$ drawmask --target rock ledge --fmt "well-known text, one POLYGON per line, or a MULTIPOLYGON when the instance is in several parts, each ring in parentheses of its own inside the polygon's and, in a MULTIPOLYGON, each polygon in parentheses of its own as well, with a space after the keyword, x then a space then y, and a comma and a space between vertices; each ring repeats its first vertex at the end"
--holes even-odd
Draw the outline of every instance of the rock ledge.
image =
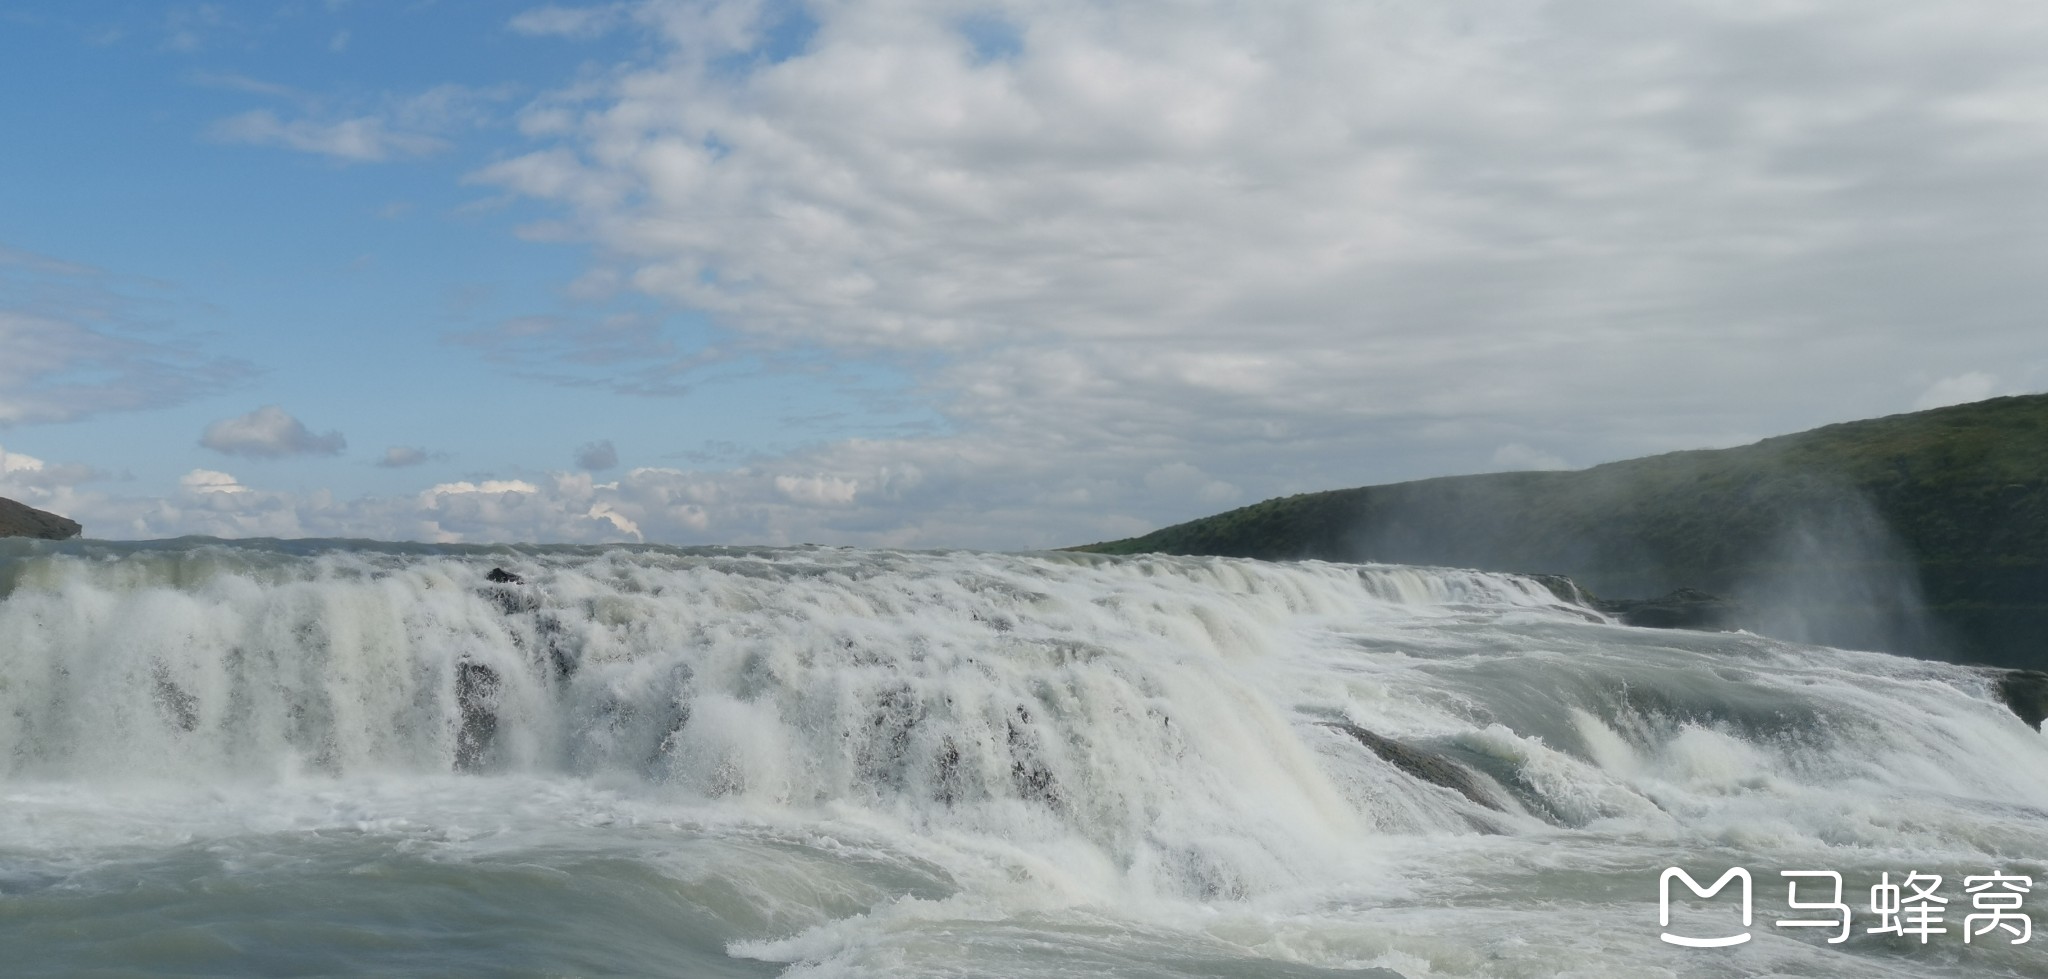
POLYGON ((0 537, 16 536, 58 540, 79 536, 83 528, 76 521, 0 497, 0 537))

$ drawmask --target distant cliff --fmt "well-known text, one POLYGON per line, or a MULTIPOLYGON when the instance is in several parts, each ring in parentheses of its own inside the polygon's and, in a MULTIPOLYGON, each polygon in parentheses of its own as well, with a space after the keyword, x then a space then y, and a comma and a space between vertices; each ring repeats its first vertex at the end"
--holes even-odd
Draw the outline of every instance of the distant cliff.
POLYGON ((1483 474, 1307 494, 1273 500, 1128 539, 1076 548, 1105 553, 1155 552, 1414 563, 1567 574, 1604 597, 1648 597, 1686 586, 1734 598, 1752 629, 1789 638, 2033 668, 2048 666, 2048 395, 2030 395, 1835 425, 1730 449, 1681 452, 1614 463, 1579 471, 1483 474))
POLYGON ((0 498, 0 537, 16 536, 49 539, 65 539, 77 536, 83 531, 80 524, 67 518, 30 507, 12 500, 0 498))

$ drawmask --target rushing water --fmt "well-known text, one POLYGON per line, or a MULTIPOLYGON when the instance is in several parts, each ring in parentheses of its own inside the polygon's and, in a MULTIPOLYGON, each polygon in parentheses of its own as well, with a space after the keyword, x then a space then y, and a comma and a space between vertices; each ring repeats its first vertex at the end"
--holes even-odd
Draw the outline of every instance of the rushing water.
MULTIPOLYGON (((2048 742, 1997 703, 1981 670, 1757 638, 1621 628, 1515 576, 1435 569, 1174 558, 744 549, 465 548, 335 541, 105 543, 0 541, 0 973, 12 975, 1278 976, 1963 976, 2048 976, 2048 936, 2021 946, 1996 933, 1964 942, 1965 876, 2002 872, 2042 883, 2026 901, 2048 913, 2048 742), (1736 865, 1756 878, 1754 938, 1730 949, 1685 949, 1658 940, 1658 875, 1673 865, 1707 882, 1736 865), (1927 940, 1870 934, 1869 885, 1915 872, 1944 874, 1948 930, 1927 940), (1839 871, 1855 934, 1786 927, 1785 870, 1839 871), (1467 778, 1463 792, 1416 777, 1418 755, 1467 778), (1405 745, 1385 760, 1357 734, 1405 745)), ((1712 902, 1675 900, 1676 929, 1729 932, 1728 891, 1712 902)))

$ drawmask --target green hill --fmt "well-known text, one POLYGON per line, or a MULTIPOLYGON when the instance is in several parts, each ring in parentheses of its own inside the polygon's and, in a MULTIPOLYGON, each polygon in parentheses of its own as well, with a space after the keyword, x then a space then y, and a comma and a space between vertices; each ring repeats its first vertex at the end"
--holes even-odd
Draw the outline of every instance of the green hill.
POLYGON ((1566 574, 1605 597, 1647 597, 1685 586, 1731 596, 1746 608, 1742 625, 1789 638, 2033 668, 2048 666, 2048 395, 2029 395, 1834 425, 1736 448, 1679 452, 1564 472, 1521 472, 1449 477, 1280 498, 1127 539, 1076 548, 1103 553, 1153 552, 1431 564, 1566 574))

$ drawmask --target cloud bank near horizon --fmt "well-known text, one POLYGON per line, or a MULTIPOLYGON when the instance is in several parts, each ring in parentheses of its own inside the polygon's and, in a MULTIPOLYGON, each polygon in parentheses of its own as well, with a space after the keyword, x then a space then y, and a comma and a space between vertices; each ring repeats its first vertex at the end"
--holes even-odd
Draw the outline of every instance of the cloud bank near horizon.
POLYGON ((1139 514, 1165 490, 1181 514, 1274 493, 1441 471, 1579 465, 1643 452, 1739 441, 1810 423, 1815 389, 1833 392, 1848 417, 1995 393, 1980 367, 2004 362, 2005 389, 2037 389, 2048 377, 2025 276, 2041 259, 2039 166, 2048 160, 2048 102, 2031 54, 2048 38, 2048 14, 1968 2, 1933 15, 1919 4, 1822 2, 1770 5, 1505 4, 1198 3, 1165 9, 1060 2, 972 9, 946 2, 819 6, 798 29, 778 5, 655 2, 534 12, 522 25, 580 36, 633 23, 662 37, 665 56, 529 105, 522 125, 543 147, 483 169, 474 178, 560 207, 533 235, 591 242, 602 259, 587 278, 715 314, 747 345, 824 347, 846 357, 940 361, 920 378, 960 435, 886 445, 826 446, 805 461, 852 478, 890 455, 932 473, 936 455, 1002 446, 956 471, 963 493, 1035 486, 1024 505, 1088 535, 1114 531, 1082 511, 1139 514), (730 70, 794 30, 808 30, 799 51, 748 71, 730 70))
MULTIPOLYGON (((1949 5, 1831 0, 1739 5, 1569 0, 1557 4, 1202 0, 1177 4, 656 1, 526 9, 504 25, 512 34, 617 54, 517 109, 518 145, 472 167, 464 183, 539 214, 522 236, 587 249, 588 267, 561 289, 569 307, 447 333, 445 347, 526 382, 603 390, 701 411, 703 377, 742 360, 793 374, 821 361, 888 371, 935 420, 921 432, 738 448, 730 468, 673 468, 606 442, 553 444, 524 464, 352 502, 209 475, 153 502, 73 490, 100 522, 136 536, 239 529, 441 539, 741 541, 1023 547, 1101 540, 1289 492, 1486 469, 1571 467, 1670 449, 1726 445, 1822 423, 2048 387, 2048 331, 2041 331, 2048 84, 2035 66, 2048 34, 2048 11, 1970 0, 1949 5), (689 341, 660 325, 672 313, 710 324, 689 341)), ((475 79, 436 114, 396 95, 370 115, 299 101, 218 136, 366 163, 453 152, 443 133, 488 127, 474 115, 507 91, 475 79)), ((245 415, 243 456, 339 453, 340 439, 245 415)), ((420 466, 426 450, 394 446, 376 468, 420 466)))

